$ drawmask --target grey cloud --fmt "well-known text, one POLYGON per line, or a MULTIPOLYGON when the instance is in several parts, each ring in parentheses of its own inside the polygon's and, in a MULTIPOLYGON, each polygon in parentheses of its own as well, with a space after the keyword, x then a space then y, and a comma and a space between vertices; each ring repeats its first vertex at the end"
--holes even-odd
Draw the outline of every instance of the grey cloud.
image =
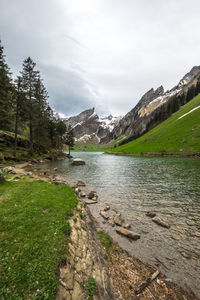
POLYGON ((200 7, 200 0, 191 0, 188 7, 188 0, 170 0, 166 1, 154 0, 127 1, 115 0, 36 0, 32 1, 22 0, 0 0, 0 37, 4 45, 8 63, 15 76, 21 70, 22 62, 27 56, 31 56, 36 63, 44 78, 50 96, 49 101, 59 112, 70 115, 92 106, 95 106, 99 114, 111 113, 116 114, 124 114, 134 107, 143 94, 152 87, 156 88, 162 84, 167 89, 173 87, 185 73, 189 71, 193 65, 199 65, 200 41, 199 31, 200 23, 199 13, 200 7))

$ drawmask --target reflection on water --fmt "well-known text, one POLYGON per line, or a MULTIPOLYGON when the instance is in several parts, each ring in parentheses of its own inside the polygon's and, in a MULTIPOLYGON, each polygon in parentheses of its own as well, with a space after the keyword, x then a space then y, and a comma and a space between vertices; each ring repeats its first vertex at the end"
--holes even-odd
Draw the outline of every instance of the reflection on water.
POLYGON ((173 158, 139 158, 109 155, 98 153, 73 153, 74 156, 83 158, 86 162, 86 165, 77 167, 71 165, 68 160, 45 164, 41 164, 41 168, 58 168, 58 173, 62 174, 69 182, 76 181, 78 179, 85 181, 88 186, 96 190, 99 196, 99 203, 90 207, 93 214, 99 221, 102 227, 105 229, 119 242, 120 246, 129 251, 131 254, 148 263, 159 266, 160 270, 183 287, 192 289, 196 294, 200 296, 200 280, 199 276, 200 262, 200 160, 195 159, 173 158), (99 212, 102 207, 104 202, 108 202, 111 206, 121 213, 128 223, 131 223, 133 230, 141 234, 141 239, 136 241, 132 242, 116 234, 112 228, 103 224, 99 212), (151 219, 145 216, 146 211, 154 211, 171 225, 170 229, 163 228, 153 223, 151 219))

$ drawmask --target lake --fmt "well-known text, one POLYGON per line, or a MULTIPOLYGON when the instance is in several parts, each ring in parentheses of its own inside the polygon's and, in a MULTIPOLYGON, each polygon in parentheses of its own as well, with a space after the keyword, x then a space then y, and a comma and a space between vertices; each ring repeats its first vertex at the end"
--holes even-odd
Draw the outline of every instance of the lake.
POLYGON ((86 161, 86 165, 82 166, 72 166, 69 160, 59 161, 39 164, 39 168, 46 170, 57 167, 59 174, 66 178, 67 182, 73 182, 79 180, 83 180, 89 189, 96 190, 99 196, 98 204, 90 206, 91 211, 94 216, 99 222, 100 226, 110 234, 119 244, 123 248, 131 254, 145 262, 158 267, 167 277, 186 289, 190 289, 198 296, 200 296, 200 278, 199 274, 200 266, 200 160, 188 158, 146 158, 109 155, 101 153, 73 153, 73 157, 80 157, 86 161), (126 238, 118 235, 113 228, 103 223, 102 217, 99 216, 99 211, 103 208, 105 201, 111 205, 111 209, 115 209, 121 213, 126 222, 131 224, 131 230, 141 234, 141 238, 136 241, 130 241, 126 238), (152 222, 151 218, 145 215, 147 211, 153 211, 165 220, 171 225, 170 229, 163 228, 152 222))

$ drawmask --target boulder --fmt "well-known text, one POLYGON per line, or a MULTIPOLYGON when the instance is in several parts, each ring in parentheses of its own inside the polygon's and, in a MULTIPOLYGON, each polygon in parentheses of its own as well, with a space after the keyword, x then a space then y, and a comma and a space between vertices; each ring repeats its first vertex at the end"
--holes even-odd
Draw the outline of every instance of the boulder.
POLYGON ((94 191, 93 191, 89 192, 89 194, 87 196, 88 199, 91 199, 96 196, 96 192, 94 191))
POLYGON ((152 220, 154 222, 159 225, 163 227, 170 228, 170 225, 164 221, 164 220, 159 217, 155 216, 152 220))
POLYGON ((5 181, 5 179, 1 171, 0 172, 0 183, 6 182, 5 181))
POLYGON ((78 186, 82 186, 85 187, 86 185, 83 181, 79 180, 76 185, 78 186))
POLYGON ((121 225, 125 222, 124 221, 120 216, 116 215, 114 218, 114 223, 119 226, 123 226, 121 225))
POLYGON ((85 165, 85 161, 79 158, 76 158, 72 160, 72 165, 77 165, 75 166, 81 165, 85 165))
POLYGON ((86 193, 82 191, 81 193, 80 191, 80 197, 82 197, 82 198, 86 197, 86 193))
POLYGON ((97 202, 97 201, 89 199, 87 200, 85 200, 85 204, 90 204, 88 205, 92 204, 96 204, 97 202))
POLYGON ((116 228, 116 232, 127 237, 131 239, 136 240, 140 238, 140 234, 133 232, 124 228, 116 228))
POLYGON ((10 166, 11 167, 6 167, 3 169, 4 171, 9 173, 12 174, 17 174, 15 170, 10 166))
POLYGON ((108 220, 109 218, 109 217, 106 212, 101 210, 100 213, 100 214, 104 219, 108 220))
POLYGON ((151 218, 154 218, 156 215, 156 213, 152 212, 147 212, 146 215, 147 216, 151 218))

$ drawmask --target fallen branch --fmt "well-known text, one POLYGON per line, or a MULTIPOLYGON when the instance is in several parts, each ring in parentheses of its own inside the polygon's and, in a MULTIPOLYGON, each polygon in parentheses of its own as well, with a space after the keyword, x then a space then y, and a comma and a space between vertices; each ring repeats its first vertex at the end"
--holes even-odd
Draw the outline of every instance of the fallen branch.
POLYGON ((140 285, 138 289, 135 290, 135 294, 137 295, 143 291, 154 279, 157 279, 155 278, 159 275, 159 271, 158 270, 152 274, 151 277, 148 278, 145 282, 140 285))

